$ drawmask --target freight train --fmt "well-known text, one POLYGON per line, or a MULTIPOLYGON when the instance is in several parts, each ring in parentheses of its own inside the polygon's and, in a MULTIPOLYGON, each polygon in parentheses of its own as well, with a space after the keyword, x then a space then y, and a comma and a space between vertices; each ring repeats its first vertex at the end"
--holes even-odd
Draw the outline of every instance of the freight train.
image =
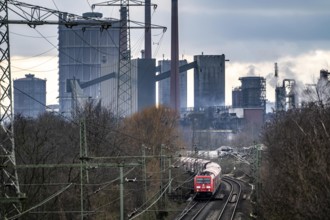
POLYGON ((194 193, 196 193, 196 197, 210 197, 214 195, 219 187, 221 182, 221 178, 222 174, 220 165, 216 163, 209 160, 200 159, 188 157, 181 157, 180 162, 184 169, 194 175, 195 175, 194 180, 194 193))

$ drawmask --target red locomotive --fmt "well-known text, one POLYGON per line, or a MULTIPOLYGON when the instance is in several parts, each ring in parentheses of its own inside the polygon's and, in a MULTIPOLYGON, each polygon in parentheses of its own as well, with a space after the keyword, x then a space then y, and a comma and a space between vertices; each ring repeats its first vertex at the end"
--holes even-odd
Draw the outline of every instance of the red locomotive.
POLYGON ((213 196, 216 192, 221 182, 221 168, 217 163, 211 162, 209 162, 205 164, 205 168, 198 174, 195 176, 194 181, 194 191, 197 195, 195 196, 200 197, 208 197, 213 196))
POLYGON ((220 185, 221 181, 221 169, 220 165, 216 163, 209 160, 200 159, 187 157, 182 157, 180 160, 186 171, 187 171, 195 175, 194 180, 194 193, 195 191, 197 197, 209 197, 214 195, 220 185))

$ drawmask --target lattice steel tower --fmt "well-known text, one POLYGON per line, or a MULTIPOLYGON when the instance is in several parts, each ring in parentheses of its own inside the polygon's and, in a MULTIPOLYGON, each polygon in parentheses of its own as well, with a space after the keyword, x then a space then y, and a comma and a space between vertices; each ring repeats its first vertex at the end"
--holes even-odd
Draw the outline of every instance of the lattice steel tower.
MULTIPOLYGON (((153 6, 155 10, 157 5, 149 3, 150 1, 145 2, 141 1, 133 0, 114 0, 112 1, 108 1, 101 3, 94 4, 93 7, 98 6, 120 6, 120 24, 119 49, 119 59, 118 63, 117 84, 117 100, 116 107, 117 115, 121 117, 125 117, 131 115, 133 107, 132 102, 132 88, 131 65, 131 52, 130 29, 133 28, 147 29, 149 30, 155 28, 161 28, 166 31, 166 28, 161 26, 152 25, 148 22, 145 26, 135 27, 131 27, 130 24, 132 22, 129 17, 129 6, 153 6)), ((141 25, 141 22, 135 22, 133 23, 141 25)))
POLYGON ((5 218, 9 204, 14 213, 20 210, 19 203, 19 198, 23 196, 20 190, 17 172, 15 168, 16 164, 14 134, 13 117, 12 94, 12 86, 10 60, 9 28, 8 19, 8 1, 0 1, 0 15, 1 19, 0 32, 0 66, 1 70, 0 93, 0 121, 4 134, 1 135, 0 146, 1 151, 0 155, 1 159, 0 190, 0 219, 5 218), (15 204, 11 206, 11 201, 15 204))
POLYGON ((9 24, 26 24, 33 28, 34 28, 38 25, 50 24, 55 25, 65 25, 68 27, 79 25, 97 25, 106 28, 112 25, 109 21, 100 21, 92 19, 89 19, 89 21, 77 23, 77 20, 83 20, 83 17, 50 9, 13 0, 0 0, 0 76, 0 123, 3 130, 0 134, 0 215, 0 219, 5 219, 10 215, 16 219, 21 215, 20 200, 26 196, 20 190, 16 166, 14 132, 13 121, 14 123, 12 100, 12 83, 10 61, 9 24), (17 16, 23 20, 9 20, 8 15, 9 8, 16 16, 17 16), (64 14, 68 14, 67 19, 48 21, 53 16, 60 17, 64 14))

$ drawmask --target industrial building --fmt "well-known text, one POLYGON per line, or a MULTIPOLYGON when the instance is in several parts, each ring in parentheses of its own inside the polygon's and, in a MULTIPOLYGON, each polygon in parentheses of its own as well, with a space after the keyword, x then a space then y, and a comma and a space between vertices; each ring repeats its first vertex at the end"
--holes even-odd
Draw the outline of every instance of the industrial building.
MULTIPOLYGON (((158 103, 165 106, 170 106, 170 78, 165 78, 165 79, 158 81, 158 103)), ((187 71, 185 71, 179 73, 180 91, 180 109, 184 109, 187 108, 187 71)), ((171 60, 163 60, 165 59, 158 61, 158 64, 160 68, 160 74, 170 70, 171 66, 171 60)), ((182 66, 187 64, 187 60, 179 60, 179 66, 182 66)))
POLYGON ((44 113, 46 110, 46 80, 35 78, 33 74, 26 74, 25 78, 17 79, 13 81, 14 87, 14 113, 15 115, 19 114, 26 117, 36 117, 40 114, 44 113))
POLYGON ((132 62, 132 67, 131 71, 132 77, 132 113, 143 110, 145 108, 157 105, 156 104, 156 92, 155 69, 156 59, 143 59, 134 59, 130 62, 132 62))
POLYGON ((195 55, 193 60, 197 62, 197 68, 194 69, 194 108, 201 108, 213 106, 223 106, 225 103, 225 55, 205 55, 195 55))
POLYGON ((295 108, 297 105, 296 93, 295 90, 296 84, 294 79, 284 79, 282 84, 281 86, 277 86, 275 90, 275 103, 276 111, 285 111, 289 109, 295 108))
MULTIPOLYGON (((101 31, 99 27, 87 26, 75 26, 71 28, 68 28, 60 24, 58 29, 59 39, 59 93, 60 112, 69 115, 71 114, 73 105, 72 97, 69 80, 75 79, 82 83, 87 82, 102 76, 102 74, 110 74, 111 70, 117 70, 116 64, 118 63, 118 55, 119 29, 109 29, 101 31), (108 69, 110 71, 106 71, 101 74, 101 67, 102 63, 104 68, 108 69)), ((106 106, 107 105, 114 100, 107 100, 109 96, 108 85, 109 82, 104 81, 104 85, 102 87, 100 83, 93 84, 87 87, 83 88, 83 96, 87 99, 92 99, 96 101, 102 100, 106 106)), ((89 13, 84 13, 82 17, 98 18, 102 18, 102 13, 91 12, 89 13)))
POLYGON ((239 78, 241 82, 241 86, 233 89, 232 94, 232 108, 229 113, 235 114, 240 118, 244 118, 244 124, 253 124, 259 126, 263 124, 265 116, 266 110, 266 82, 265 78, 261 77, 251 76, 243 77, 239 78))
POLYGON ((241 82, 241 86, 233 89, 232 94, 232 104, 233 108, 265 108, 266 98, 266 83, 265 78, 261 77, 250 76, 246 77, 240 77, 239 79, 241 82))

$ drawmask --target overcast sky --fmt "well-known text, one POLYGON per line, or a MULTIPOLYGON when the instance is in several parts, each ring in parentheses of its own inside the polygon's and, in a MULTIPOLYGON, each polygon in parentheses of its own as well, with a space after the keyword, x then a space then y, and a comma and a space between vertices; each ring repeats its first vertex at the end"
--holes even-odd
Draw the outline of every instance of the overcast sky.
MULTIPOLYGON (((250 75, 264 76, 267 80, 267 100, 274 101, 274 86, 285 78, 293 78, 304 83, 314 83, 319 76, 320 69, 330 69, 330 0, 324 0, 189 0, 179 0, 179 42, 180 56, 191 61, 193 56, 203 53, 210 55, 225 54, 230 61, 226 67, 226 104, 231 105, 231 91, 233 87, 240 85, 239 77, 250 75), (280 80, 276 82, 273 77, 275 61, 278 63, 280 80)), ((17 78, 28 71, 41 78, 49 79, 47 83, 48 90, 47 105, 56 102, 56 89, 54 85, 57 78, 57 58, 51 57, 57 54, 57 26, 38 27, 34 30, 23 25, 12 25, 10 28, 12 64, 13 76, 17 78), (44 52, 36 58, 30 58, 44 52), (41 38, 40 33, 48 39, 41 38)), ((165 26, 169 29, 164 34, 159 30, 153 30, 153 55, 160 60, 163 56, 170 59, 170 40, 171 0, 156 0, 151 2, 158 5, 157 9, 152 14, 152 23, 165 26)), ((21 0, 25 2, 81 15, 84 12, 90 11, 90 5, 103 1, 89 0, 21 0)), ((143 31, 132 31, 132 54, 135 59, 143 48, 143 31)), ((113 17, 118 18, 118 7, 97 7, 95 11, 102 12, 105 17, 113 17)), ((130 7, 131 20, 144 21, 143 7, 130 7)))

